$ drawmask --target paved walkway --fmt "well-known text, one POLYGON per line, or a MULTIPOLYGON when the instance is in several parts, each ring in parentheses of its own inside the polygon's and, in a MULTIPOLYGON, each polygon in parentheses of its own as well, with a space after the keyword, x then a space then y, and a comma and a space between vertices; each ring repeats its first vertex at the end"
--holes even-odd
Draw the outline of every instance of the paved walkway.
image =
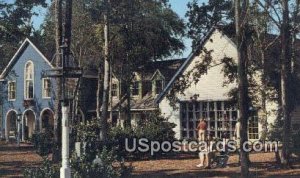
POLYGON ((22 171, 27 167, 32 167, 37 166, 41 163, 42 159, 39 155, 36 154, 32 146, 28 144, 22 144, 18 147, 15 142, 7 143, 4 142, 6 141, 0 141, 0 177, 22 177, 22 171))

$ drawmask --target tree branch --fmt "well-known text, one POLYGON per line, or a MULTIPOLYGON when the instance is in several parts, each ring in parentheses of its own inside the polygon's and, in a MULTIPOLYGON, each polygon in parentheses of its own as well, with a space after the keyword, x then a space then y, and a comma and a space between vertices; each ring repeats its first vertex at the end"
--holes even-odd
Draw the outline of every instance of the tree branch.
MULTIPOLYGON (((268 14, 268 15, 273 22, 274 22, 276 26, 280 29, 280 25, 281 21, 279 16, 274 7, 275 6, 271 6, 272 5, 268 3, 268 6, 270 6, 273 8, 275 13, 277 17, 279 22, 277 22, 275 18, 269 13, 268 14)), ((258 2, 256 3, 266 11, 268 11, 268 10, 262 3, 261 1, 260 3, 260 0, 255 1, 258 2)))

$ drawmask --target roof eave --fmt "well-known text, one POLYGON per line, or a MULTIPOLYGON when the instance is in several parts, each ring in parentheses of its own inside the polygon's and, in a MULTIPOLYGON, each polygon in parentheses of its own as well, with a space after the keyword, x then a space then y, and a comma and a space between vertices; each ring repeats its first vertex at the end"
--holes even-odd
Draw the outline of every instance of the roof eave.
POLYGON ((214 31, 218 29, 218 28, 219 27, 215 26, 213 27, 212 27, 205 37, 202 39, 199 45, 196 50, 192 51, 186 60, 181 66, 164 89, 158 96, 155 100, 154 102, 157 104, 159 104, 162 100, 163 98, 169 90, 171 86, 178 76, 185 70, 188 65, 192 60, 198 53, 203 47, 209 38, 213 33, 214 31))
POLYGON ((26 38, 17 51, 11 59, 10 61, 4 69, 0 76, 0 79, 4 79, 9 71, 10 67, 16 59, 18 55, 28 43, 29 44, 38 52, 38 54, 42 56, 42 57, 51 68, 55 68, 54 67, 48 60, 40 51, 28 38, 26 38))

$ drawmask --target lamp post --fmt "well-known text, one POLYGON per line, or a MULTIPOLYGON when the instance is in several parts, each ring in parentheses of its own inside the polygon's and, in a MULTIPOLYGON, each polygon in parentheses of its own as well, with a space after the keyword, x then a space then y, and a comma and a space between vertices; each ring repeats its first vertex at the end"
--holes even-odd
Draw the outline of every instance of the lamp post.
POLYGON ((22 114, 20 110, 19 109, 17 116, 17 144, 19 148, 20 146, 20 136, 21 138, 20 131, 21 130, 20 127, 22 125, 20 125, 22 114))
MULTIPOLYGON (((56 59, 55 55, 60 55, 60 59, 62 60, 61 65, 63 66, 55 66, 57 67, 51 70, 45 71, 44 76, 55 78, 60 78, 61 80, 61 86, 62 92, 61 90, 62 95, 60 99, 61 104, 62 118, 62 166, 60 169, 60 177, 63 178, 70 178, 71 176, 71 171, 69 163, 69 100, 74 99, 68 97, 68 93, 66 92, 70 91, 66 89, 66 80, 69 79, 79 79, 74 81, 76 82, 77 80, 76 88, 75 86, 74 93, 76 94, 82 74, 82 69, 78 67, 76 67, 76 62, 74 59, 73 55, 69 52, 69 48, 67 43, 65 42, 61 47, 60 45, 61 51, 59 54, 55 54, 54 59, 56 59)), ((53 59, 52 62, 54 61, 53 59)))

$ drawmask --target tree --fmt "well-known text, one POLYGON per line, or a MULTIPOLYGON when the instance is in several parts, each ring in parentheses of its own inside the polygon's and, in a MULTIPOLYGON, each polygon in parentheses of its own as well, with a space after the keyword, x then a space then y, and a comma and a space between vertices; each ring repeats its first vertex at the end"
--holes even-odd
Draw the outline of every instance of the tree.
POLYGON ((231 24, 234 20, 234 14, 232 8, 232 1, 230 0, 210 0, 206 3, 199 4, 199 0, 192 0, 194 1, 188 3, 188 9, 189 9, 186 14, 188 18, 188 24, 187 22, 188 30, 188 35, 193 41, 193 47, 197 47, 197 46, 199 42, 210 29, 215 25, 216 25, 220 24, 226 26, 231 24))
MULTIPOLYGON (((127 86, 122 87, 122 95, 125 95, 130 101, 130 88, 132 80, 132 75, 134 70, 146 63, 155 60, 163 59, 181 51, 184 47, 181 37, 185 35, 185 29, 183 20, 179 18, 177 14, 171 9, 165 0, 154 1, 154 0, 147 1, 131 0, 110 0, 110 15, 108 20, 110 21, 109 40, 110 57, 113 65, 112 71, 122 80, 122 84, 126 84, 127 86), (124 94, 126 89, 128 95, 124 94)), ((101 117, 100 109, 103 105, 104 66, 105 52, 103 47, 104 41, 104 15, 106 7, 102 1, 96 0, 90 0, 88 1, 81 0, 73 2, 73 40, 71 49, 74 53, 76 58, 80 59, 82 67, 98 69, 99 76, 97 92, 97 118, 101 117)), ((44 31, 43 42, 47 45, 47 49, 53 49, 54 44, 52 36, 53 32, 53 20, 51 17, 53 10, 50 6, 49 14, 46 19, 43 27, 44 31)), ((127 115, 130 116, 130 102, 127 102, 127 115)), ((130 119, 126 119, 127 123, 130 123, 130 119)))
POLYGON ((241 129, 240 131, 241 135, 240 142, 240 149, 241 173, 242 177, 249 177, 249 168, 248 155, 247 151, 243 149, 243 144, 248 141, 248 122, 249 112, 248 114, 249 104, 248 88, 247 69, 246 62, 248 57, 247 54, 247 38, 246 29, 248 28, 247 23, 248 15, 249 1, 245 0, 235 0, 235 18, 236 40, 238 56, 238 103, 240 114, 241 129))
MULTIPOLYGON (((110 65, 111 65, 109 61, 110 56, 109 39, 109 29, 110 6, 110 2, 109 0, 105 0, 104 3, 105 7, 104 20, 104 41, 105 39, 104 48, 104 73, 103 88, 102 107, 102 111, 100 119, 100 140, 104 142, 106 142, 108 138, 107 139, 108 132, 107 134, 108 128, 107 129, 108 124, 107 122, 108 114, 108 107, 109 97, 109 89, 110 79, 109 81, 110 75, 110 65)), ((101 108, 96 108, 99 109, 101 108)))
POLYGON ((290 140, 291 132, 290 134, 291 124, 291 91, 290 87, 291 73, 291 53, 290 49, 291 45, 290 22, 289 11, 289 7, 288 0, 282 0, 282 23, 280 31, 281 39, 281 47, 282 45, 281 56, 281 97, 282 111, 282 115, 284 119, 284 122, 283 143, 281 159, 281 163, 286 166, 289 164, 289 156, 290 152, 289 150, 290 140))
MULTIPOLYGON (((122 102, 126 102, 125 112, 127 116, 125 120, 125 125, 130 127, 130 102, 131 98, 130 93, 130 89, 133 78, 134 71, 146 63, 151 61, 165 58, 181 51, 184 47, 180 37, 184 35, 184 23, 170 8, 167 2, 163 0, 156 1, 152 0, 148 1, 129 0, 111 0, 111 13, 109 21, 110 21, 110 46, 111 50, 110 56, 113 56, 112 62, 114 74, 119 77, 122 83, 122 102)), ((98 27, 99 41, 103 41, 103 19, 101 13, 104 9, 103 5, 95 3, 90 7, 94 7, 91 10, 94 17, 98 22, 98 27)))
MULTIPOLYGON (((54 147, 52 160, 55 162, 58 162, 60 158, 60 132, 60 127, 59 127, 61 122, 60 101, 62 94, 61 82, 62 82, 60 78, 56 78, 56 87, 55 89, 56 95, 54 107, 54 119, 55 123, 54 130, 54 147)), ((62 0, 56 0, 54 1, 55 5, 55 63, 56 67, 58 67, 62 65, 61 61, 62 59, 60 55, 60 47, 62 44, 62 0)))
POLYGON ((297 25, 299 8, 299 0, 291 1, 280 1, 280 3, 276 1, 271 0, 264 3, 258 0, 256 1, 260 6, 262 8, 268 10, 268 15, 278 30, 280 34, 281 53, 280 68, 280 97, 281 97, 279 102, 281 105, 280 116, 283 120, 283 134, 282 139, 283 145, 280 160, 283 167, 289 167, 290 161, 289 163, 290 149, 289 149, 291 138, 291 114, 294 108, 293 106, 297 104, 297 99, 292 98, 298 98, 296 91, 295 82, 296 84, 298 80, 295 73, 294 67, 295 51, 296 53, 295 44, 295 36, 299 31, 299 26, 297 25), (269 9, 266 7, 270 7, 269 9))
POLYGON ((29 37, 36 31, 33 27, 32 20, 33 17, 39 15, 35 11, 35 7, 40 7, 45 8, 47 5, 45 0, 37 0, 25 1, 17 0, 10 3, 6 1, 0 0, 0 37, 1 35, 0 44, 0 54, 1 58, 0 69, 6 65, 8 61, 13 55, 16 51, 21 42, 27 37, 29 37))

